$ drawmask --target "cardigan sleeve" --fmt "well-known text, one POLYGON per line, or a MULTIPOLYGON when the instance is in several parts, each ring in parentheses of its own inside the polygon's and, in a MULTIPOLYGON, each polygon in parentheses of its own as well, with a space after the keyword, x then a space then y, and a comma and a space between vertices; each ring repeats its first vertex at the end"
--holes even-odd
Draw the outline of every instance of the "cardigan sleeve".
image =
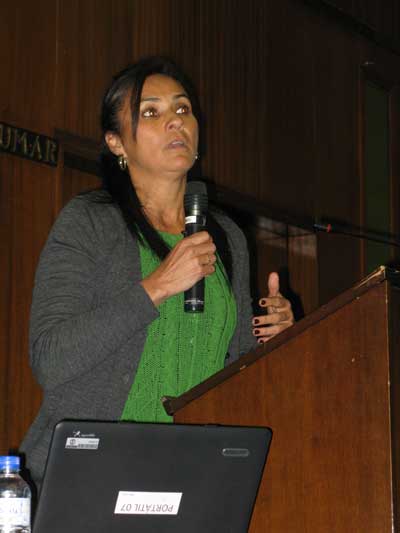
POLYGON ((237 326, 229 347, 226 364, 230 364, 239 357, 257 346, 257 341, 252 333, 252 320, 253 316, 252 307, 252 301, 250 292, 249 267, 249 256, 246 238, 238 226, 228 217, 220 212, 216 213, 217 219, 227 234, 232 256, 233 275, 232 282, 232 286, 236 301, 238 314, 237 319, 237 326))
MULTIPOLYGON (((30 358, 33 371, 43 388, 51 389, 92 369, 106 358, 112 357, 129 338, 142 331, 144 335, 147 325, 158 317, 158 311, 140 283, 139 274, 110 298, 98 299, 105 268, 110 256, 111 244, 124 232, 117 209, 103 204, 90 208, 90 202, 77 198, 64 208, 52 229, 40 259, 36 275, 31 312, 30 333, 30 358)), ((140 273, 139 252, 135 269, 140 273)), ((131 240, 132 249, 138 249, 131 240)))
POLYGON ((252 319, 253 317, 252 302, 250 291, 250 283, 249 256, 246 238, 242 232, 238 229, 236 252, 238 265, 235 272, 233 282, 236 289, 237 298, 238 314, 237 334, 238 336, 238 352, 237 357, 244 355, 252 349, 257 348, 257 341, 252 332, 252 319))

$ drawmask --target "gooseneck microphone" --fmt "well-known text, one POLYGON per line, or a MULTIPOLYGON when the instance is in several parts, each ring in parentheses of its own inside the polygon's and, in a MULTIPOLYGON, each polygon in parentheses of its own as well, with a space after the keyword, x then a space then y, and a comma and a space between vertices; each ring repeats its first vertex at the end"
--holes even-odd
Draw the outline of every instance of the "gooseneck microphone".
MULTIPOLYGON (((186 192, 184 198, 185 220, 185 235, 189 236, 205 229, 206 225, 206 218, 208 206, 208 201, 206 185, 202 182, 196 181, 187 182, 186 192)), ((184 311, 193 313, 204 312, 204 277, 184 293, 184 311)))

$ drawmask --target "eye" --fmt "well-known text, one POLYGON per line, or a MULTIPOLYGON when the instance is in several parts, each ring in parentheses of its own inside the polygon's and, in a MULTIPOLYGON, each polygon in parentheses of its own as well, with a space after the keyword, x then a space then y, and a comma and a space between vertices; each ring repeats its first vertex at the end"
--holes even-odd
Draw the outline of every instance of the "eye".
POLYGON ((190 106, 187 104, 179 104, 176 110, 177 115, 178 114, 187 114, 191 112, 190 106))
POLYGON ((141 115, 146 118, 156 117, 158 116, 158 112, 156 108, 152 107, 148 107, 142 111, 141 115))

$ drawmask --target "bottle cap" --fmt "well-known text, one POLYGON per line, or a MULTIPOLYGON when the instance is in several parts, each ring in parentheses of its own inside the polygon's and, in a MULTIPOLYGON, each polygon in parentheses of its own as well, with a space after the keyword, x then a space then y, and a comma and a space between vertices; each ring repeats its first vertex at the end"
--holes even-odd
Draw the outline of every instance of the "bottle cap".
POLYGON ((15 469, 19 470, 20 466, 20 458, 17 456, 0 456, 0 469, 15 469))

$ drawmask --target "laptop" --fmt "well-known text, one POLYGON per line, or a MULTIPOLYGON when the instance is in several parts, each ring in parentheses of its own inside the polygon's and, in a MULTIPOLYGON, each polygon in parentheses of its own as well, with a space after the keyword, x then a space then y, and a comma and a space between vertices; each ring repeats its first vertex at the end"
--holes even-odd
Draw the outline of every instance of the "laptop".
POLYGON ((33 527, 33 533, 130 533, 134 532, 187 533, 243 533, 247 531, 270 444, 272 434, 269 428, 206 425, 153 424, 118 422, 79 421, 60 421, 54 430, 33 527))

